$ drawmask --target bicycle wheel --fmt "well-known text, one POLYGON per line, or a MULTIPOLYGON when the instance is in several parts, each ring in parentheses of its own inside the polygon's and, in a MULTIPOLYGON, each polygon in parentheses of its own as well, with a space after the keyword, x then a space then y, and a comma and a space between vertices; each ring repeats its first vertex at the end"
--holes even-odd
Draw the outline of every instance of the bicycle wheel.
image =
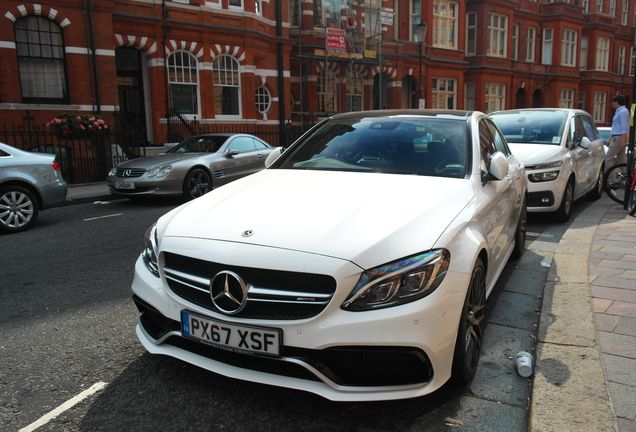
POLYGON ((625 189, 627 174, 627 166, 624 162, 623 164, 617 164, 606 170, 604 177, 604 189, 608 196, 617 203, 622 204, 625 202, 625 189))
POLYGON ((627 206, 627 208, 629 215, 634 216, 636 212, 636 182, 632 182, 631 190, 629 191, 627 199, 628 199, 627 206))

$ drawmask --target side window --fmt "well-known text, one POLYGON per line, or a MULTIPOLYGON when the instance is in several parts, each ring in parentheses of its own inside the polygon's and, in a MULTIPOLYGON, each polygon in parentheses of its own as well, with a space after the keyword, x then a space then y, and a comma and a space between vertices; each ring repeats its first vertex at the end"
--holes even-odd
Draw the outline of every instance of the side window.
POLYGON ((268 146, 260 141, 255 139, 253 139, 255 146, 256 150, 264 150, 268 148, 268 146))
POLYGON ((575 148, 577 142, 574 136, 575 134, 578 140, 583 137, 587 135, 582 120, 582 116, 576 115, 570 124, 572 129, 570 135, 568 144, 569 148, 575 148))
POLYGON ((251 152, 255 150, 255 145, 253 139, 249 137, 237 137, 229 144, 228 151, 238 150, 240 154, 241 153, 251 152))
POLYGON ((480 165, 482 173, 488 173, 490 166, 490 160, 493 154, 497 151, 494 142, 494 137, 489 127, 489 126, 485 120, 481 120, 479 123, 479 137, 480 147, 481 161, 480 165))
POLYGON ((584 127, 586 136, 592 141, 599 139, 599 136, 598 131, 592 117, 582 116, 583 126, 584 127))
POLYGON ((10 155, 2 150, 0 150, 0 157, 6 157, 10 156, 10 155))
POLYGON ((494 124, 490 121, 486 121, 490 130, 494 138, 494 145, 497 151, 501 152, 507 157, 511 155, 511 152, 504 138, 500 132, 494 124))

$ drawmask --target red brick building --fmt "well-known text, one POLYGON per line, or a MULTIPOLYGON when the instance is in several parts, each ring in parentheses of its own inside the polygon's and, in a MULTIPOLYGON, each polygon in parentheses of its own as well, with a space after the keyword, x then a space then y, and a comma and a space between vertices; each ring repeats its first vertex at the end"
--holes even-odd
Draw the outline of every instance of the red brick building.
POLYGON ((166 115, 175 112, 215 126, 268 125, 275 129, 291 122, 305 126, 329 114, 351 110, 385 108, 453 108, 489 111, 519 107, 544 106, 580 107, 592 113, 599 124, 611 123, 610 99, 616 93, 631 95, 636 0, 466 0, 397 1, 288 0, 51 0, 37 2, 0 0, 0 114, 5 121, 20 124, 28 111, 38 124, 65 112, 101 112, 108 119, 141 131, 150 144, 166 142, 166 115))

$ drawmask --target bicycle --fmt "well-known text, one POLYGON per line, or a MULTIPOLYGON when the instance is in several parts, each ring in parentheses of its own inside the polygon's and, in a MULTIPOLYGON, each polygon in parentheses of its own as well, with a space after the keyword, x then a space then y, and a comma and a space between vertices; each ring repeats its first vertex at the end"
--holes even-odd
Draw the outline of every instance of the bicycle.
POLYGON ((631 183, 626 190, 626 184, 628 176, 627 163, 621 163, 611 167, 605 171, 604 178, 604 189, 606 193, 611 199, 620 204, 624 205, 627 198, 627 209, 629 214, 634 216, 636 212, 636 164, 634 164, 634 169, 632 170, 631 183))

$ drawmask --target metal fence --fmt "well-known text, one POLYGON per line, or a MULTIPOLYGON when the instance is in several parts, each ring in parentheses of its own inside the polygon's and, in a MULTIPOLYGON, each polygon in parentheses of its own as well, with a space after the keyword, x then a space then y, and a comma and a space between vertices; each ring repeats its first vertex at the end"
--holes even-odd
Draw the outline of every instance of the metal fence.
POLYGON ((5 123, 0 126, 0 141, 20 149, 30 151, 55 154, 63 176, 68 183, 72 184, 104 181, 109 170, 120 162, 145 155, 145 148, 141 145, 134 145, 134 137, 128 140, 125 132, 106 132, 75 134, 64 136, 44 127, 8 125, 5 123))

